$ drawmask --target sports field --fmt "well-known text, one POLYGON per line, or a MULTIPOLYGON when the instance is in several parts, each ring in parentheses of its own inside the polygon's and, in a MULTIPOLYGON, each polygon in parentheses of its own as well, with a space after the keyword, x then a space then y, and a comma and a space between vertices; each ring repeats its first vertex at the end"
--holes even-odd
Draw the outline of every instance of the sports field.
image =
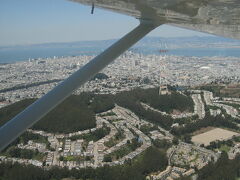
POLYGON ((232 131, 227 130, 219 128, 214 128, 216 129, 213 129, 204 133, 196 135, 192 137, 192 142, 194 142, 196 144, 204 144, 206 146, 210 144, 210 142, 217 141, 215 140, 219 140, 221 141, 230 139, 234 136, 239 136, 239 134, 232 131))

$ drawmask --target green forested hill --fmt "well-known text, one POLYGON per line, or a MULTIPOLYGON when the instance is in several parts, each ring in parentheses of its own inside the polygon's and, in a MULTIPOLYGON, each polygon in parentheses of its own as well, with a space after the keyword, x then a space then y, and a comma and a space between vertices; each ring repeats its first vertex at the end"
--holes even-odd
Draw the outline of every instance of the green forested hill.
POLYGON ((1 126, 5 123, 10 119, 12 118, 27 107, 29 105, 35 101, 35 99, 26 99, 24 100, 23 100, 19 102, 12 104, 6 107, 0 109, 0 126, 1 126))
MULTIPOLYGON (((91 128, 95 127, 96 123, 95 117, 95 113, 99 113, 113 108, 115 102, 121 106, 128 108, 142 118, 144 118, 149 121, 160 125, 165 128, 169 129, 172 124, 173 120, 167 116, 163 116, 156 112, 150 110, 146 110, 141 106, 140 102, 144 102, 149 104, 155 108, 162 110, 162 111, 171 112, 173 109, 181 111, 188 111, 193 109, 193 104, 191 98, 187 96, 182 95, 173 91, 171 95, 158 95, 158 88, 143 90, 145 89, 137 89, 130 91, 126 92, 122 92, 115 95, 98 95, 90 93, 83 93, 80 95, 73 95, 68 98, 62 103, 49 113, 32 127, 34 129, 42 130, 50 132, 68 133, 91 128)), ((0 126, 2 125, 24 109, 25 108, 37 99, 26 99, 1 109, 0 110, 0 126)))
POLYGON ((157 109, 167 112, 172 112, 173 110, 184 111, 192 111, 193 109, 193 103, 192 99, 188 96, 185 96, 173 91, 171 95, 159 95, 158 92, 158 88, 155 88, 151 89, 135 89, 131 91, 118 93, 114 98, 116 103, 121 106, 128 108, 141 118, 142 118, 155 124, 159 125, 164 128, 169 130, 173 122, 173 119, 169 116, 165 116, 157 112, 150 110, 148 110, 144 109, 140 102, 144 102, 157 109))
MULTIPOLYGON (((100 95, 94 98, 90 93, 84 93, 78 96, 73 95, 68 98, 62 103, 49 113, 32 127, 34 129, 43 130, 49 132, 68 133, 91 128, 96 127, 95 112, 99 112, 107 110, 112 108, 114 104, 112 103, 108 103, 104 106, 104 102, 108 102, 108 98, 103 97, 105 96, 100 95), (103 103, 99 106, 99 101, 103 101, 102 99, 105 99, 103 103), (90 100, 93 99, 93 102, 90 100)), ((6 122, 12 118, 37 99, 26 99, 1 109, 0 110, 0 127, 6 122)))
POLYGON ((171 94, 167 95, 159 95, 159 88, 152 88, 150 89, 144 89, 146 90, 141 89, 137 89, 133 91, 132 92, 133 95, 139 100, 146 103, 155 108, 165 112, 170 113, 174 110, 177 110, 182 112, 185 111, 189 111, 193 112, 194 108, 194 104, 192 98, 189 96, 184 95, 179 93, 175 91, 171 91, 171 94))

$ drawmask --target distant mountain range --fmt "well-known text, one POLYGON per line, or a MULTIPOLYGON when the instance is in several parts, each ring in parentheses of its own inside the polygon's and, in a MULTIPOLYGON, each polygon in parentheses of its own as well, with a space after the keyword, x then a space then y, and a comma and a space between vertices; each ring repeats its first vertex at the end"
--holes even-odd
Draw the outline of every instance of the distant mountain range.
MULTIPOLYGON (((166 49, 171 51, 170 53, 168 52, 167 54, 187 56, 228 56, 235 56, 240 57, 240 41, 236 40, 213 36, 203 37, 194 36, 192 37, 172 37, 168 38, 164 37, 146 37, 141 40, 129 50, 137 53, 150 54, 158 54, 166 49), (216 49, 222 51, 224 48, 224 54, 217 52, 216 49), (210 49, 212 50, 210 53, 210 49)), ((104 50, 112 44, 118 40, 112 38, 111 40, 89 41, 68 42, 58 43, 49 43, 28 45, 8 46, 0 47, 0 63, 5 63, 18 61, 23 60, 39 58, 44 58, 56 56, 69 56, 90 55, 94 55, 98 54, 104 50)))
MULTIPOLYGON (((135 46, 136 47, 145 45, 158 46, 162 45, 165 46, 176 46, 183 47, 183 45, 188 46, 189 46, 189 44, 195 45, 197 44, 206 46, 210 44, 213 45, 213 44, 217 45, 225 45, 227 46, 231 44, 231 45, 236 46, 240 46, 240 41, 238 40, 230 39, 221 37, 213 36, 206 36, 202 37, 196 36, 193 36, 189 37, 146 37, 139 41, 135 46)), ((114 43, 118 39, 112 39, 110 40, 83 41, 69 42, 48 43, 38 44, 27 45, 5 46, 0 46, 0 50, 4 49, 13 48, 68 48, 85 47, 83 48, 90 47, 105 47, 109 46, 114 43)))

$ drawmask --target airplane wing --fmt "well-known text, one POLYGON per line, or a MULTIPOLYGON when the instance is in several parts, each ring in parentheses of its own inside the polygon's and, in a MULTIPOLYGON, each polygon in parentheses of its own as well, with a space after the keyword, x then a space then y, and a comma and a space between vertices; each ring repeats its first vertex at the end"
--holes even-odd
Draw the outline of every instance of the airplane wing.
POLYGON ((139 19, 150 20, 157 24, 169 24, 175 26, 208 33, 222 36, 231 38, 240 39, 240 4, 239 0, 69 0, 71 1, 78 2, 87 5, 93 5, 97 7, 106 9, 128 15, 133 16, 139 19))
POLYGON ((109 64, 121 54, 128 49, 148 33, 161 24, 169 24, 173 25, 224 36, 233 38, 240 39, 240 5, 239 0, 69 0, 89 5, 93 5, 102 8, 133 16, 141 20, 138 26, 107 49, 78 70, 57 86, 41 98, 39 99, 1 127, 0 128, 0 151, 35 123, 65 99, 76 89, 109 64))

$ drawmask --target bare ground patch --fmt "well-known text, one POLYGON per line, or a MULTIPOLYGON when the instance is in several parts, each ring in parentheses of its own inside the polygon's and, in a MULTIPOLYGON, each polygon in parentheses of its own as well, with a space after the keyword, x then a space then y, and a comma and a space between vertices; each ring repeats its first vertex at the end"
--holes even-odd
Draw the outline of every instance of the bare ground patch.
POLYGON ((192 141, 197 144, 204 144, 206 146, 210 144, 210 142, 216 141, 217 140, 221 141, 230 139, 234 136, 239 136, 239 134, 235 132, 219 128, 215 128, 213 129, 208 131, 201 134, 196 135, 192 137, 192 141))

